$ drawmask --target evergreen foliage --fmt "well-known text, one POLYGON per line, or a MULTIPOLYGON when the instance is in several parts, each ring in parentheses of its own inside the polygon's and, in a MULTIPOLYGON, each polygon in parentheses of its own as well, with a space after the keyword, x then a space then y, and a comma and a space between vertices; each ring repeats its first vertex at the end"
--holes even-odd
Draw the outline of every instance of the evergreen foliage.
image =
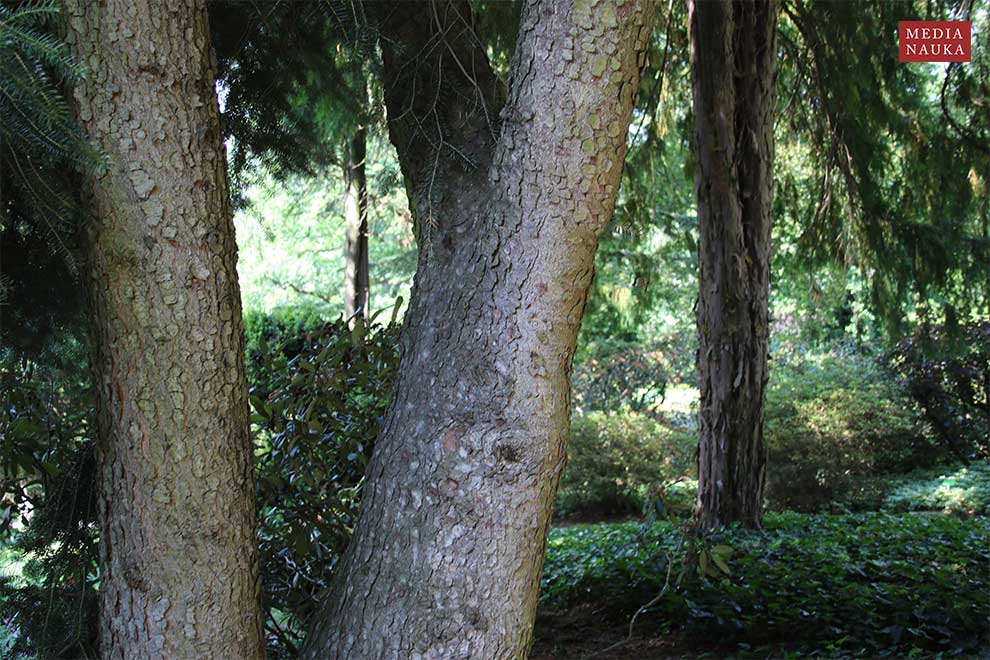
POLYGON ((79 297, 72 284, 78 274, 78 230, 85 218, 79 203, 76 173, 101 166, 101 156, 87 141, 74 121, 63 90, 85 73, 81 65, 73 60, 65 45, 53 35, 58 9, 56 0, 41 0, 36 2, 0 3, 0 260, 3 264, 3 275, 0 279, 0 303, 6 320, 0 328, 3 342, 37 353, 58 329, 77 324, 79 297))
POLYGON ((231 0, 215 0, 210 7, 211 34, 218 59, 225 134, 233 138, 228 156, 234 200, 242 205, 249 174, 260 166, 279 179, 296 172, 316 176, 344 162, 342 152, 355 127, 360 123, 381 122, 379 93, 372 83, 370 99, 366 89, 374 80, 376 29, 364 12, 364 2, 331 2, 296 3, 266 0, 247 3, 231 0))
POLYGON ((26 561, 19 574, 0 576, 0 621, 18 631, 9 652, 31 654, 46 658, 96 657, 96 589, 98 580, 93 410, 84 345, 70 338, 48 344, 41 354, 32 359, 11 348, 0 349, 0 475, 0 509, 3 515, 0 537, 12 541, 11 549, 26 561))
MULTIPOLYGON (((69 53, 66 45, 50 33, 52 22, 58 14, 57 3, 52 0, 42 0, 37 2, 27 2, 15 7, 0 4, 0 139, 10 153, 6 153, 18 175, 25 178, 31 175, 31 167, 37 160, 50 164, 67 162, 83 167, 96 164, 96 155, 73 120, 67 103, 59 88, 83 76, 84 71, 69 53)), ((40 196, 33 201, 41 203, 40 196)))
MULTIPOLYGON (((896 338, 908 329, 908 312, 930 306, 965 318, 987 313, 990 242, 986 233, 987 193, 985 182, 990 170, 984 118, 975 119, 964 135, 946 117, 987 101, 988 78, 977 78, 985 63, 960 76, 952 65, 943 84, 936 67, 925 64, 901 64, 877 43, 877 35, 889 36, 890 49, 896 43, 897 21, 910 19, 941 20, 965 18, 951 2, 879 3, 863 14, 831 1, 784 5, 787 21, 782 21, 781 40, 785 56, 781 68, 783 139, 797 142, 808 156, 809 173, 785 172, 779 187, 777 214, 799 231, 797 259, 805 268, 837 263, 842 269, 854 266, 868 276, 869 305, 883 321, 884 329, 896 338)), ((974 34, 986 43, 987 17, 984 11, 974 34)), ((987 44, 974 43, 978 62, 986 57, 987 44)))

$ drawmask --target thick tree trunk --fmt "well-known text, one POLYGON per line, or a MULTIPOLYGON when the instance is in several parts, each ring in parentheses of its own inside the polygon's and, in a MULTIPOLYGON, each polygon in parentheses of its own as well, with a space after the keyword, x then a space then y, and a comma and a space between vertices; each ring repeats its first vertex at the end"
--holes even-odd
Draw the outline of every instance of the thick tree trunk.
POLYGON ((345 281, 344 285, 345 307, 345 318, 351 318, 359 309, 364 317, 368 318, 367 311, 370 297, 369 278, 367 197, 366 174, 366 127, 362 124, 356 128, 348 146, 347 160, 344 164, 344 181, 345 185, 344 204, 345 226, 345 281))
POLYGON ((88 238, 88 271, 96 352, 94 364, 98 419, 99 509, 101 528, 101 655, 111 658, 256 658, 264 655, 259 602, 252 463, 236 253, 226 169, 209 49, 206 0, 66 0, 67 38, 90 73, 75 91, 78 116, 88 134, 108 155, 108 167, 88 188, 94 217, 88 238))
POLYGON ((697 173, 700 279, 697 319, 699 338, 700 426, 698 516, 706 527, 738 522, 757 528, 761 524, 767 457, 763 431, 765 392, 768 376, 768 308, 771 226, 776 3, 772 0, 733 2, 726 0, 689 0, 697 147, 700 165, 697 173))
POLYGON ((304 655, 313 658, 522 658, 530 643, 545 542, 569 427, 569 377, 576 339, 592 275, 598 234, 612 216, 624 156, 627 130, 655 9, 650 1, 580 3, 528 2, 523 12, 509 98, 502 111, 501 93, 473 30, 467 2, 398 3, 381 23, 390 135, 399 155, 420 241, 419 266, 403 333, 400 377, 367 474, 362 515, 322 611, 313 624, 304 655))

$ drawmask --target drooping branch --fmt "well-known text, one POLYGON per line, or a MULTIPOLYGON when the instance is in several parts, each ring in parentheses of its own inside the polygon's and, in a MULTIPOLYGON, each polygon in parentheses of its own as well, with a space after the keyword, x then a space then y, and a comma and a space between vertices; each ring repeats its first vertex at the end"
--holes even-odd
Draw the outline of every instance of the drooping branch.
POLYGON ((982 139, 972 131, 961 125, 953 116, 949 109, 946 94, 952 74, 958 68, 959 64, 955 62, 950 64, 946 69, 946 73, 940 93, 940 105, 943 115, 948 123, 959 136, 971 146, 977 149, 985 154, 990 155, 990 147, 987 146, 985 139, 982 139))
POLYGON ((312 291, 304 288, 290 281, 281 279, 274 277, 265 278, 272 284, 276 286, 288 289, 300 295, 314 298, 330 306, 337 306, 340 302, 339 300, 316 291, 312 291))

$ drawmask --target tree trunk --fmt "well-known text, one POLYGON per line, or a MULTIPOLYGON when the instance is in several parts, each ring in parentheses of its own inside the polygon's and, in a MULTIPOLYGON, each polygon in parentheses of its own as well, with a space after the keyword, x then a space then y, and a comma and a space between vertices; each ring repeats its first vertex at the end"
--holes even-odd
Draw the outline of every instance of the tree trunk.
POLYGON ((345 281, 344 285, 345 307, 345 318, 349 318, 359 311, 365 319, 369 317, 367 311, 370 297, 369 284, 368 233, 366 170, 366 127, 362 124, 356 128, 348 146, 347 158, 343 168, 345 188, 344 201, 345 229, 345 281))
POLYGON ((768 376, 768 308, 771 225, 776 6, 774 0, 754 2, 730 2, 726 0, 689 0, 692 49, 694 107, 699 166, 696 178, 698 201, 700 284, 697 319, 699 337, 700 425, 698 514, 704 526, 718 526, 738 521, 753 528, 761 526, 767 455, 763 432, 765 393, 768 376))
POLYGON ((75 90, 78 117, 90 137, 108 155, 108 167, 86 187, 94 218, 87 237, 87 274, 92 306, 98 438, 101 591, 100 655, 111 658, 259 658, 264 654, 260 613, 252 463, 235 240, 208 36, 206 0, 66 0, 67 39, 90 72, 75 90))
POLYGON ((650 0, 588 3, 531 2, 524 7, 507 103, 474 33, 468 3, 439 0, 429 3, 395 3, 380 20, 390 137, 397 149, 420 242, 419 266, 401 340, 402 356, 397 386, 367 473, 362 515, 322 609, 313 623, 303 656, 315 658, 523 658, 530 644, 545 542, 568 434, 572 356, 593 270, 598 235, 611 217, 619 185, 627 131, 655 8, 650 0))

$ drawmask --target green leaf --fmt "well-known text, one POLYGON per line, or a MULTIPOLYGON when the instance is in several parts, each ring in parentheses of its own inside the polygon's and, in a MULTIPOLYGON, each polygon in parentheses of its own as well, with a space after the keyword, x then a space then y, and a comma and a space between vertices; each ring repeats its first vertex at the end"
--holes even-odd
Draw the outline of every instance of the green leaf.
POLYGON ((399 295, 396 299, 392 312, 390 324, 395 324, 400 309, 403 302, 403 297, 399 295))
POLYGON ((350 333, 352 345, 357 348, 364 344, 365 331, 365 327, 363 323, 359 321, 356 321, 351 329, 350 333))

